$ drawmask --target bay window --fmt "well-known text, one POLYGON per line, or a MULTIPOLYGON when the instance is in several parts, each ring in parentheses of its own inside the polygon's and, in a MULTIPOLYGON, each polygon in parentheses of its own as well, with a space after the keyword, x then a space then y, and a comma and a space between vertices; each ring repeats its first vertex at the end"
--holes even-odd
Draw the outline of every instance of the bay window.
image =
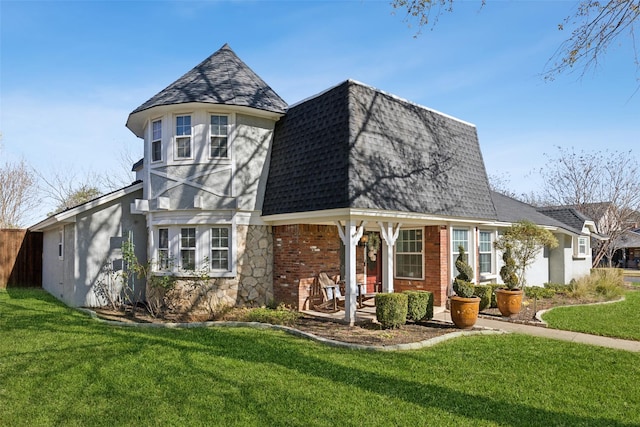
POLYGON ((180 252, 181 266, 182 270, 195 270, 196 266, 196 229, 192 227, 190 228, 181 228, 180 241, 180 252))
POLYGON ((168 228, 160 228, 158 231, 158 270, 165 270, 169 269, 169 232, 168 228))
POLYGON ((176 158, 191 158, 191 116, 186 115, 184 116, 177 116, 176 119, 175 139, 176 145, 176 158))
POLYGON ((210 115, 210 158, 228 158, 228 117, 223 115, 210 115))
POLYGON ((152 162, 162 161, 162 120, 157 120, 152 123, 151 151, 151 158, 152 162))
POLYGON ((222 270, 227 271, 229 266, 229 228, 225 227, 213 227, 211 230, 211 268, 214 270, 222 270))

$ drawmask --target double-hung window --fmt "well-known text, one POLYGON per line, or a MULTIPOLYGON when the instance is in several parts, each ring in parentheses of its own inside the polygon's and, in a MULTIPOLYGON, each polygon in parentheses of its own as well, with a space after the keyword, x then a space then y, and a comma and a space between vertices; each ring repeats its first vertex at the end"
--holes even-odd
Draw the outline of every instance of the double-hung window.
POLYGON ((211 230, 211 268, 214 270, 220 270, 229 271, 229 227, 213 227, 211 230))
POLYGON ((181 228, 180 241, 180 258, 182 270, 195 270, 196 264, 196 228, 192 227, 193 228, 181 228))
POLYGON ((492 273, 492 231, 482 231, 482 229, 479 233, 479 273, 484 274, 492 273))
POLYGON ((210 158, 228 158, 228 116, 220 115, 210 115, 210 158))
POLYGON ((169 232, 168 228, 160 228, 158 231, 158 270, 169 270, 169 232))
POLYGON ((176 158, 191 158, 191 116, 186 115, 184 116, 176 116, 176 129, 175 133, 176 137, 176 158))
POLYGON ((151 150, 151 159, 153 162, 162 161, 162 123, 161 119, 156 121, 152 122, 152 127, 151 150))
POLYGON ((454 275, 455 277, 459 272, 455 266, 455 262, 459 254, 459 248, 461 245, 464 249, 467 258, 465 261, 470 264, 469 259, 469 229, 455 229, 455 227, 452 231, 452 263, 454 275))
POLYGON ((405 230, 400 230, 396 244, 396 277, 421 279, 423 276, 423 229, 407 229, 405 230))
POLYGON ((588 248, 588 238, 586 237, 578 237, 577 240, 577 248, 576 253, 577 257, 585 257, 587 256, 588 248))

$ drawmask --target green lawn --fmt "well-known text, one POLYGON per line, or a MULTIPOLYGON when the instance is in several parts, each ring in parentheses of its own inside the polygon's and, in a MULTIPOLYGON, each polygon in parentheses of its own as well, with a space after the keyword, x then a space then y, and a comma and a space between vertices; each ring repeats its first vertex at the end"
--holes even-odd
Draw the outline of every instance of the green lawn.
POLYGON ((236 328, 151 329, 115 327, 99 323, 78 312, 65 307, 42 291, 0 291, 0 426, 76 425, 81 426, 167 426, 188 425, 309 426, 466 425, 623 426, 640 425, 640 354, 518 335, 463 337, 420 351, 380 353, 333 348, 277 331, 236 328))
POLYGON ((563 307, 554 309, 543 315, 543 320, 547 322, 550 327, 567 330, 605 336, 615 337, 633 340, 640 340, 640 291, 631 291, 626 293, 624 301, 609 304, 563 307))

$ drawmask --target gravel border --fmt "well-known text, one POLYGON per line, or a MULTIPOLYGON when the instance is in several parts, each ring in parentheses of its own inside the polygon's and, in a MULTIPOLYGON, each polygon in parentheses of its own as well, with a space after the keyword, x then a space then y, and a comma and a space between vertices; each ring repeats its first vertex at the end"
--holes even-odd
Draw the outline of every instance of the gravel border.
POLYGON ((139 328, 169 328, 173 329, 182 328, 221 327, 248 327, 258 329, 265 329, 280 330, 295 336, 309 339, 329 346, 347 348, 355 350, 376 351, 394 351, 415 350, 430 347, 445 341, 465 336, 505 334, 509 332, 501 330, 489 329, 470 331, 462 330, 445 334, 432 338, 414 343, 410 343, 389 345, 367 345, 350 343, 326 338, 291 327, 258 322, 214 321, 181 323, 177 322, 165 323, 145 323, 114 321, 101 318, 97 313, 92 310, 84 308, 75 308, 79 311, 88 315, 95 320, 109 325, 139 328))

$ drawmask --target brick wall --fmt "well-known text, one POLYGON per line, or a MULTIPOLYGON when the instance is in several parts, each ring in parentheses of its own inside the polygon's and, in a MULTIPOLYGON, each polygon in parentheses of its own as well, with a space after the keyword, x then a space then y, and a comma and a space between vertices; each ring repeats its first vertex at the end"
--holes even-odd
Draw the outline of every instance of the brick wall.
MULTIPOLYGON (((274 248, 274 300, 303 310, 310 308, 309 302, 318 294, 316 279, 320 271, 332 276, 340 275, 342 245, 336 226, 308 225, 273 226, 274 248)), ((424 228, 425 280, 394 280, 394 291, 399 292, 406 290, 426 290, 434 293, 434 305, 443 306, 446 301, 446 293, 449 282, 448 260, 449 254, 449 240, 447 226, 430 226, 424 228)), ((359 246, 356 251, 356 281, 363 281, 364 250, 359 246)))
POLYGON ((449 247, 448 229, 444 226, 429 226, 424 228, 425 280, 412 280, 394 279, 394 292, 400 292, 407 290, 425 290, 434 293, 434 306, 443 306, 446 302, 446 293, 449 280, 448 261, 449 251, 449 247))
POLYGON ((316 293, 314 287, 316 279, 320 272, 324 272, 331 276, 335 276, 340 274, 341 241, 336 226, 310 225, 297 225, 273 226, 274 248, 274 297, 277 302, 283 302, 299 309, 308 309, 310 295, 316 293))

